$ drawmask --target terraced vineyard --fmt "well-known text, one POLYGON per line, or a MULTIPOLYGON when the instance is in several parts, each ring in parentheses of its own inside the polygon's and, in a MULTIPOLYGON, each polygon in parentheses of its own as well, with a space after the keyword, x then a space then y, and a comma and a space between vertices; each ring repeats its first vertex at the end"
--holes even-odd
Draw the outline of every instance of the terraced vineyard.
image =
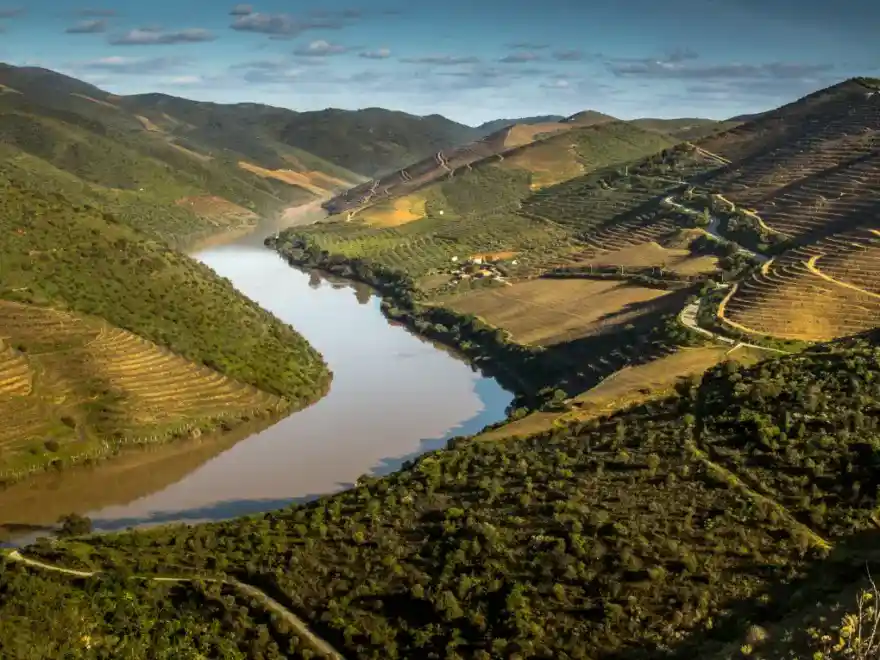
POLYGON ((719 314, 739 329, 754 333, 789 339, 820 341, 865 331, 877 326, 880 315, 880 293, 875 292, 880 271, 880 237, 868 230, 855 230, 852 235, 844 234, 829 237, 809 246, 793 249, 765 265, 762 271, 738 285, 719 314), (855 279, 865 286, 846 281, 846 277, 855 279))
POLYGON ((282 407, 283 400, 189 361, 127 331, 109 326, 100 320, 32 305, 0 300, 0 416, 5 422, 0 428, 0 479, 11 479, 54 460, 75 461, 108 453, 123 444, 197 433, 222 422, 264 414, 282 407))
POLYGON ((644 243, 657 242, 682 229, 673 214, 659 204, 660 200, 671 191, 680 188, 688 178, 704 173, 717 165, 713 161, 685 147, 679 147, 622 167, 609 168, 536 192, 524 201, 519 213, 525 217, 560 226, 571 232, 577 239, 578 247, 563 255, 554 255, 542 264, 546 269, 593 262, 601 255, 644 243))

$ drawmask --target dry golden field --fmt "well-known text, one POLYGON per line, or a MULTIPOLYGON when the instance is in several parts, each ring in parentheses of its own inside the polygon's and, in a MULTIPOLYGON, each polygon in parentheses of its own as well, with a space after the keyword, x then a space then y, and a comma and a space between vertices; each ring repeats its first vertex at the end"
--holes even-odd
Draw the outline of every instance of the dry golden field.
POLYGON ((239 161, 239 167, 254 174, 267 178, 273 178, 289 184, 302 188, 319 196, 327 193, 329 188, 325 188, 327 177, 323 176, 315 177, 312 172, 296 172, 292 170, 274 170, 266 169, 245 161, 239 161), (320 185, 315 181, 320 181, 322 185, 320 185))
POLYGON ((502 287, 461 294, 444 300, 443 304, 461 313, 472 314, 510 333, 512 339, 520 344, 549 345, 611 330, 655 309, 653 302, 669 293, 665 291, 630 285, 619 281, 580 279, 534 279, 502 287))
POLYGON ((368 207, 357 213, 357 218, 368 225, 378 227, 392 227, 402 225, 426 217, 426 202, 425 198, 414 193, 403 197, 381 202, 375 205, 368 207))
POLYGON ((578 266, 591 264, 595 266, 615 266, 637 268, 654 267, 684 275, 697 275, 715 272, 718 267, 718 258, 711 256, 694 256, 689 250, 663 247, 654 241, 643 243, 606 252, 598 253, 582 261, 574 261, 569 265, 578 266))

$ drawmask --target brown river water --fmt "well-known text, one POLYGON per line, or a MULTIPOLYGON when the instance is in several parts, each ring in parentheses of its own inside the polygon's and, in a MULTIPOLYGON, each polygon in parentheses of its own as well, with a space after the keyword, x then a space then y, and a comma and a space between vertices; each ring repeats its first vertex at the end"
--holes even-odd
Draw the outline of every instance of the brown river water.
POLYGON ((14 541, 24 542, 34 538, 35 526, 49 524, 65 513, 78 512, 92 517, 96 530, 110 531, 140 525, 215 520, 261 512, 350 487, 360 475, 383 475, 398 469, 404 461, 443 446, 449 437, 471 434, 502 419, 513 397, 494 380, 483 376, 457 356, 388 322, 379 309, 379 299, 366 287, 296 270, 252 237, 231 245, 206 249, 194 256, 230 280, 240 291, 297 329, 324 357, 335 375, 329 394, 313 406, 281 420, 267 428, 244 427, 222 436, 132 451, 92 468, 78 468, 39 476, 0 492, 0 525, 14 541))

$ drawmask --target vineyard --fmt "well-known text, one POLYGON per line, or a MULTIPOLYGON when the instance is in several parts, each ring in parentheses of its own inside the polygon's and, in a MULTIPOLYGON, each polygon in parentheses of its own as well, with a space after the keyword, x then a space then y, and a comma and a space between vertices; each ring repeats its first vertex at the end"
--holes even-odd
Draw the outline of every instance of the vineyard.
POLYGON ((876 326, 880 315, 880 295, 831 276, 843 266, 841 275, 856 273, 871 283, 879 271, 875 251, 856 251, 854 264, 863 264, 858 270, 847 269, 847 253, 838 249, 845 240, 842 235, 827 238, 811 246, 791 250, 769 263, 758 273, 740 283, 719 315, 735 327, 757 334, 797 340, 820 341, 862 332, 876 326), (830 273, 821 270, 827 262, 830 273))
POLYGON ((7 478, 41 467, 54 460, 69 461, 103 454, 124 442, 158 441, 177 435, 197 434, 203 427, 212 428, 224 420, 233 421, 274 411, 285 404, 282 400, 189 361, 127 331, 111 327, 100 321, 52 309, 0 300, 0 417, 6 420, 0 431, 0 475, 7 478))
POLYGON ((462 260, 476 254, 503 252, 541 252, 565 249, 570 240, 569 234, 560 229, 510 213, 500 213, 478 217, 448 218, 432 217, 419 220, 396 227, 372 228, 357 224, 330 224, 312 228, 298 228, 297 233, 307 236, 323 250, 349 258, 364 258, 386 267, 405 271, 416 279, 439 269, 449 269, 454 258, 462 260))
POLYGON ((761 162, 772 167, 772 163, 765 158, 768 153, 775 152, 778 158, 795 156, 797 151, 786 145, 797 144, 803 146, 814 143, 810 137, 821 133, 827 138, 840 139, 847 133, 851 135, 860 133, 863 127, 857 122, 865 117, 876 119, 875 110, 878 95, 869 96, 873 90, 860 81, 848 80, 828 88, 823 89, 771 111, 728 131, 697 141, 697 146, 737 163, 761 162))

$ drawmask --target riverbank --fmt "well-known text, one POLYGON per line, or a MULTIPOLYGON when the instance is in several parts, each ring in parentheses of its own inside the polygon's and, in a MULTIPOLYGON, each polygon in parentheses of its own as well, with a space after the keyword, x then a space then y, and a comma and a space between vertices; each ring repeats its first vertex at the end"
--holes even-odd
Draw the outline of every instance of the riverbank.
POLYGON ((61 514, 73 513, 90 516, 99 532, 170 523, 220 520, 267 511, 350 487, 363 475, 385 475, 426 452, 443 447, 451 437, 471 435, 502 420, 513 396, 494 380, 484 377, 460 356, 390 321, 381 313, 379 297, 372 288, 290 267, 279 255, 263 246, 232 244, 195 255, 199 261, 233 283, 241 293, 286 324, 296 328, 325 359, 334 377, 328 394, 298 414, 279 416, 233 440, 240 427, 222 434, 143 448, 93 467, 73 467, 20 483, 0 498, 0 522, 12 523, 12 537, 26 536, 29 525, 54 523, 61 514), (191 456, 182 447, 194 445, 191 456))
POLYGON ((366 284, 382 296, 382 311, 388 319, 402 324, 414 333, 448 347, 465 358, 476 368, 496 380, 517 396, 508 413, 518 408, 538 408, 549 400, 552 389, 550 371, 542 359, 541 351, 512 342, 504 332, 485 323, 476 317, 458 313, 448 308, 427 304, 421 300, 411 281, 404 274, 368 264, 360 260, 350 260, 321 253, 304 244, 287 244, 278 234, 265 239, 265 245, 279 253, 291 266, 325 272, 344 279, 366 284))

